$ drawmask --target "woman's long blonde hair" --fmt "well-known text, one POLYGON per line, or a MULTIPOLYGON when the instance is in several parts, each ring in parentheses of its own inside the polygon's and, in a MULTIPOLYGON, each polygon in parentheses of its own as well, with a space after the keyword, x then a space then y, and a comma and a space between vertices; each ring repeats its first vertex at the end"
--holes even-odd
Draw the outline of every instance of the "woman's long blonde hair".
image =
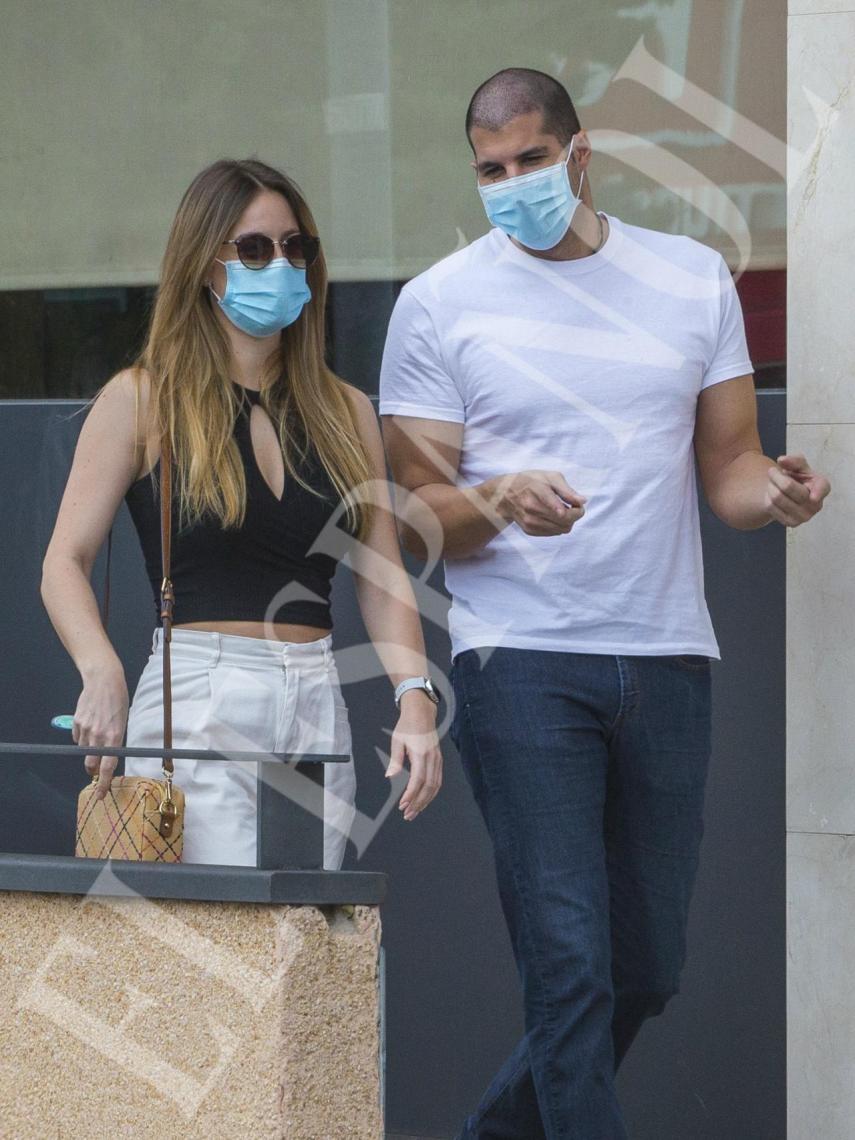
MULTIPOLYGON (((144 369, 151 381, 149 407, 161 435, 167 430, 171 441, 174 469, 173 485, 180 508, 181 525, 197 521, 206 510, 219 517, 224 527, 242 525, 246 507, 245 471, 232 431, 240 400, 230 380, 230 344, 214 312, 208 282, 212 260, 253 197, 264 188, 280 193, 292 208, 300 231, 317 236, 314 218, 300 190, 289 177, 259 161, 223 159, 202 170, 185 192, 171 227, 147 338, 134 369, 144 369)), ((353 492, 373 477, 370 462, 343 383, 326 365, 324 316, 328 281, 323 249, 306 273, 312 296, 295 322, 283 330, 279 351, 272 354, 262 379, 260 401, 278 429, 287 474, 318 495, 300 476, 294 459, 312 445, 346 507, 343 522, 359 540, 368 532, 371 510, 370 498, 353 492)))

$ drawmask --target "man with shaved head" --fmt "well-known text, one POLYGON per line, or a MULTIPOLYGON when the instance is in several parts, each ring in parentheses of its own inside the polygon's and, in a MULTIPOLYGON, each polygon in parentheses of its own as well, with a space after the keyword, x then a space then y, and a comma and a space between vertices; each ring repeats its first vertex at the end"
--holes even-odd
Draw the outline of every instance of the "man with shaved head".
POLYGON ((564 146, 569 144, 574 134, 580 130, 580 124, 568 92, 559 82, 545 73, 523 68, 509 68, 501 71, 481 84, 472 96, 465 119, 465 130, 471 146, 473 127, 495 133, 503 128, 513 119, 521 115, 539 112, 544 132, 553 136, 564 146))
POLYGON ((462 1127, 458 1140, 625 1140, 627 1132, 615 1091, 614 1074, 645 1019, 661 1013, 680 985, 689 902, 698 864, 710 739, 710 668, 720 655, 704 596, 695 463, 711 510, 731 527, 798 526, 819 512, 830 485, 801 455, 765 457, 757 431, 755 393, 739 301, 721 254, 687 237, 658 232, 593 209, 592 147, 564 87, 543 72, 510 67, 485 81, 473 95, 465 120, 478 191, 493 229, 404 286, 391 319, 381 372, 380 411, 395 481, 402 542, 421 558, 443 557, 448 591, 455 711, 450 731, 492 841, 499 892, 523 987, 526 1032, 462 1127))

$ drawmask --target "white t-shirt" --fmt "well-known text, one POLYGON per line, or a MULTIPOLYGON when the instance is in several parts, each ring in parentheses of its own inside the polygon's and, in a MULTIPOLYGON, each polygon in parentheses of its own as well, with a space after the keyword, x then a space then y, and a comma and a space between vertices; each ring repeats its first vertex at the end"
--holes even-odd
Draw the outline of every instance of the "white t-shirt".
POLYGON ((474 485, 500 474, 536 468, 560 471, 573 489, 587 497, 586 512, 567 535, 530 536, 512 522, 475 555, 444 560, 445 582, 453 601, 448 615, 453 657, 468 647, 495 646, 624 655, 700 654, 721 657, 705 601, 693 444, 698 394, 706 386, 752 372, 738 297, 722 255, 694 240, 631 225, 607 214, 610 231, 601 251, 579 259, 551 262, 525 253, 498 228, 433 266, 403 287, 390 321, 380 377, 380 413, 452 421, 465 424, 456 485, 474 485))

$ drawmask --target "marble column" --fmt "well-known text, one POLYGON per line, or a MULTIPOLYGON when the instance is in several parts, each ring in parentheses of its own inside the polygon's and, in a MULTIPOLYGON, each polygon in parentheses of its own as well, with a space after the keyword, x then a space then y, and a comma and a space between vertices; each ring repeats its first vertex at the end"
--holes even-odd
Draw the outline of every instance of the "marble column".
POLYGON ((788 51, 788 450, 805 452, 814 467, 829 474, 833 492, 823 511, 807 526, 788 532, 788 809, 788 1140, 851 1140, 855 1126, 855 860, 855 525, 855 148, 855 0, 790 0, 788 51))

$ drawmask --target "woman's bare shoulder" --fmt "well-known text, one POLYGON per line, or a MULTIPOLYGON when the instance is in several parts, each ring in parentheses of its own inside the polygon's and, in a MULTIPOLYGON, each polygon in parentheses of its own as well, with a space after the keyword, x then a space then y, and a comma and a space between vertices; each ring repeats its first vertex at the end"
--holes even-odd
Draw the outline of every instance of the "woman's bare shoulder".
POLYGON ((364 391, 345 381, 340 381, 341 388, 349 402, 354 413, 362 426, 372 422, 376 424, 376 413, 372 400, 364 391))
POLYGON ((147 370, 136 366, 122 369, 113 376, 104 384, 99 394, 110 392, 114 397, 130 401, 131 406, 135 406, 135 401, 139 399, 141 408, 147 408, 151 390, 151 379, 147 370))
POLYGON ((147 406, 147 386, 143 377, 131 370, 122 370, 100 388, 91 402, 80 430, 53 534, 45 557, 56 553, 79 560, 89 571, 114 520, 123 497, 134 480, 143 451, 140 425, 146 421, 137 411, 147 406))
POLYGON ((118 372, 105 383, 99 392, 93 404, 100 404, 99 419, 102 430, 115 431, 117 437, 131 442, 134 450, 135 477, 145 473, 150 467, 149 457, 153 449, 154 434, 150 416, 151 380, 149 373, 141 367, 129 367, 118 372))

